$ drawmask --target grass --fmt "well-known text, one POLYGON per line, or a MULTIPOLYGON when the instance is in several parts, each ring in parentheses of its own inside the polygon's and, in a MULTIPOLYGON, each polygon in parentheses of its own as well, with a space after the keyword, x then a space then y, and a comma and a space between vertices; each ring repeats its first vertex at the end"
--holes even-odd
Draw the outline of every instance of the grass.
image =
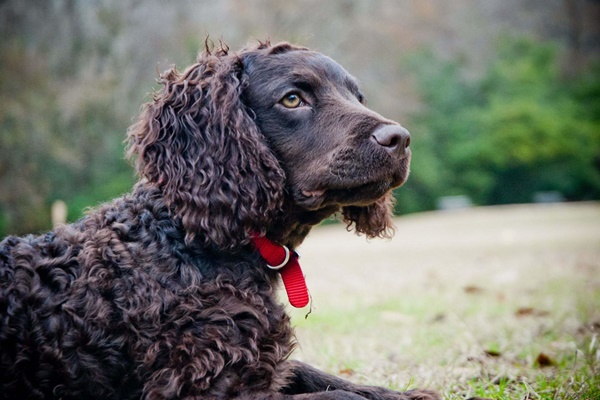
POLYGON ((300 249, 302 264, 312 296, 312 310, 291 310, 300 347, 293 356, 356 382, 385 386, 400 390, 417 387, 438 389, 447 400, 477 397, 497 399, 600 399, 600 203, 580 203, 553 205, 527 205, 479 208, 453 212, 426 213, 398 218, 395 238, 391 241, 368 241, 348 233, 339 224, 321 227, 313 231, 300 249))

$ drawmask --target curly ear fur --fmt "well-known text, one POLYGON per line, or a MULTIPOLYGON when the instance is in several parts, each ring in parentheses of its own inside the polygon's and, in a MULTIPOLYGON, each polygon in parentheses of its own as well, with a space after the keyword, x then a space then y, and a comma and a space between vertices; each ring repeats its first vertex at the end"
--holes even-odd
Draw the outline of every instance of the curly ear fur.
POLYGON ((353 223, 356 234, 364 234, 370 238, 380 237, 381 238, 391 238, 394 233, 394 226, 392 220, 393 211, 395 199, 390 191, 386 195, 374 203, 367 206, 347 206, 342 208, 342 216, 344 221, 347 225, 347 229, 351 231, 353 223))
POLYGON ((203 245, 232 250, 249 243, 249 232, 265 233, 266 223, 281 209, 283 201, 284 173, 275 157, 267 146, 261 133, 240 98, 244 85, 244 77, 240 57, 228 54, 228 48, 221 48, 213 54, 208 49, 199 56, 197 62, 182 73, 174 67, 160 75, 158 82, 164 86, 144 107, 138 122, 131 127, 128 133, 128 157, 137 155, 136 168, 139 176, 161 189, 167 202, 182 222, 188 243, 196 240, 203 245))

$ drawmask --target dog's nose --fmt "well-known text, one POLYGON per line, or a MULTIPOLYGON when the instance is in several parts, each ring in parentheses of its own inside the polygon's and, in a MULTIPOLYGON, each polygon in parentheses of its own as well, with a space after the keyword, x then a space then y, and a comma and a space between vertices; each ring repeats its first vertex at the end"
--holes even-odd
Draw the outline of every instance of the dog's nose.
POLYGON ((388 152, 402 155, 407 154, 410 143, 410 133, 406 129, 399 125, 384 125, 379 127, 373 132, 372 137, 375 142, 381 146, 385 147, 388 152))

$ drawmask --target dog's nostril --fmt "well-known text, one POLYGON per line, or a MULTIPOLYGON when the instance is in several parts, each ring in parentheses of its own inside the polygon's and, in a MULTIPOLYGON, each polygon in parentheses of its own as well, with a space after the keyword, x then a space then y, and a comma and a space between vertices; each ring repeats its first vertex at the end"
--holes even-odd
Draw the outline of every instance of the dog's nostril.
POLYGON ((407 130, 399 125, 383 125, 375 130, 372 135, 372 137, 377 144, 384 147, 389 151, 400 152, 400 153, 406 151, 410 144, 410 135, 407 130))

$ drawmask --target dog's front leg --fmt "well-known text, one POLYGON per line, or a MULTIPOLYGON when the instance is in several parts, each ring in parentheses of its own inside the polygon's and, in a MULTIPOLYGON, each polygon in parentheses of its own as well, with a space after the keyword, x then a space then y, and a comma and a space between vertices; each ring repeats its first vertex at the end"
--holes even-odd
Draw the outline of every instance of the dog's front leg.
POLYGON ((293 373, 289 384, 282 390, 286 394, 296 395, 300 394, 337 391, 351 392, 367 399, 380 400, 396 399, 394 400, 439 400, 440 398, 437 393, 430 391, 411 390, 403 393, 397 392, 381 387, 361 385, 357 385, 332 375, 328 374, 306 364, 296 361, 290 361, 291 365, 291 369, 293 373))

